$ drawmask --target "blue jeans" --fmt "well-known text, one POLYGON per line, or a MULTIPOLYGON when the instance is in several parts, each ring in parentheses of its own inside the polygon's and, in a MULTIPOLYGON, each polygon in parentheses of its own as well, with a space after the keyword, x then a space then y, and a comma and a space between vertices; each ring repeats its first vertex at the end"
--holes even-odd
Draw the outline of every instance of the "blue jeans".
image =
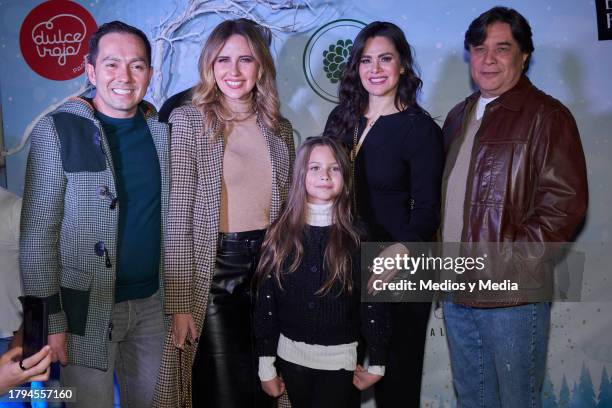
POLYGON ((4 354, 7 350, 8 352, 8 347, 12 338, 13 337, 8 337, 6 338, 0 338, 0 355, 4 354))
POLYGON ((512 307, 487 309, 468 307, 448 302, 444 302, 444 316, 453 377, 453 382, 457 396, 457 408, 541 408, 540 394, 544 378, 550 319, 550 303, 538 303, 512 307))
POLYGON ((71 364, 61 369, 60 381, 63 387, 77 387, 77 402, 66 406, 90 408, 112 408, 114 404, 114 373, 116 369, 120 389, 121 407, 128 408, 151 408, 153 394, 161 361, 161 357, 165 333, 161 297, 159 292, 148 298, 124 301, 114 305, 112 319, 112 339, 109 343, 109 369, 105 371, 71 364))

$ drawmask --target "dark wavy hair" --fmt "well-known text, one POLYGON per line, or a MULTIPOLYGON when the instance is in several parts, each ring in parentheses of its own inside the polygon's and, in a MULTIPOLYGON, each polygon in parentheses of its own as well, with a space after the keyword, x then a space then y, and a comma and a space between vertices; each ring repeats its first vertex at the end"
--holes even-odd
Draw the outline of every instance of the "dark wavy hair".
POLYGON ((361 116, 366 112, 368 105, 368 93, 361 82, 359 74, 359 65, 367 40, 374 37, 385 37, 393 43, 399 55, 401 67, 404 72, 400 76, 394 104, 399 111, 411 107, 425 112, 419 105, 417 101, 417 95, 422 85, 422 81, 417 75, 411 48, 402 30, 395 23, 375 21, 369 24, 360 31, 354 41, 353 47, 342 75, 339 87, 339 105, 326 131, 326 136, 339 137, 353 130, 361 116))
POLYGON ((531 27, 525 17, 515 10, 510 8, 500 6, 496 6, 483 13, 474 20, 471 23, 465 34, 464 47, 468 52, 471 46, 477 46, 483 44, 486 39, 487 33, 487 28, 492 24, 497 22, 509 24, 513 37, 517 42, 520 48, 521 52, 529 54, 524 64, 523 73, 528 70, 531 56, 534 50, 531 27))

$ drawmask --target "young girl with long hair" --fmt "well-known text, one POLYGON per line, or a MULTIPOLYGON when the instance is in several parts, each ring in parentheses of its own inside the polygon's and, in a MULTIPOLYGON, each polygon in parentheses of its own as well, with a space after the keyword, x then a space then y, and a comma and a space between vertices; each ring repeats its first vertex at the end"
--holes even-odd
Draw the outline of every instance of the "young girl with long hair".
POLYGON ((389 324, 385 304, 360 304, 360 233, 354 222, 351 205, 351 171, 347 154, 339 143, 329 138, 315 137, 306 140, 299 149, 294 167, 293 181, 284 210, 268 231, 262 246, 261 258, 256 272, 257 296, 254 321, 257 353, 259 357, 259 376, 264 390, 271 396, 279 396, 286 388, 293 408, 348 407, 353 384, 363 390, 378 381, 384 373, 389 324), (367 371, 357 365, 357 344, 362 332, 368 344, 371 365, 367 371), (282 379, 276 373, 275 362, 282 375, 282 379))
MULTIPOLYGON (((383 242, 430 242, 438 228, 440 217, 440 191, 444 161, 440 128, 416 100, 423 81, 416 74, 411 49, 401 29, 392 23, 376 21, 364 27, 356 37, 339 86, 339 104, 330 115, 326 126, 325 135, 341 140, 349 146, 354 167, 356 211, 367 226, 369 240, 383 242)), ((427 325, 431 303, 395 303, 391 305, 392 331, 387 369, 384 379, 375 385, 377 408, 420 407, 420 390, 427 325)), ((400 244, 389 247, 390 253, 400 253, 406 249, 400 244)))

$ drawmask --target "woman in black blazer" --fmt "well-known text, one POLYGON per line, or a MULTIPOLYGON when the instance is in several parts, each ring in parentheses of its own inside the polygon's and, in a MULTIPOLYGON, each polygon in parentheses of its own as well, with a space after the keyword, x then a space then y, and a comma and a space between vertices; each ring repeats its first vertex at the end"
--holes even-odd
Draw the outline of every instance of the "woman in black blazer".
MULTIPOLYGON (((372 22, 357 35, 341 80, 339 91, 340 103, 331 113, 326 124, 325 134, 342 140, 349 146, 354 163, 355 195, 358 213, 367 226, 370 241, 413 242, 427 242, 432 240, 439 224, 440 216, 440 190, 443 165, 443 153, 441 130, 425 110, 418 105, 417 98, 422 82, 414 72, 411 49, 400 28, 389 22, 372 22)), ((419 407, 421 378, 427 325, 431 303, 393 303, 392 308, 392 329, 391 348, 384 378, 376 384, 375 393, 378 408, 397 407, 419 407)))

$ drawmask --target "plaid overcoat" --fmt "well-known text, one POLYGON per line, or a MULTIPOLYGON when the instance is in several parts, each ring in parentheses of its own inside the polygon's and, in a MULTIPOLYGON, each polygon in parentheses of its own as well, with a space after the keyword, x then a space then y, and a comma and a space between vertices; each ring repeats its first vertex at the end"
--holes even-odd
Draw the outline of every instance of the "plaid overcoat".
MULTIPOLYGON (((165 305, 167 314, 182 313, 191 313, 200 336, 206 310, 217 248, 224 147, 224 140, 217 126, 203 132, 203 114, 191 104, 174 109, 170 117, 172 132, 171 155, 171 182, 169 218, 165 258, 165 305)), ((154 400, 154 407, 191 407, 191 392, 192 366, 196 351, 196 344, 185 344, 184 351, 179 351, 174 345, 169 332, 164 343, 164 353, 154 400)), ((272 168, 272 196, 270 206, 270 223, 277 218, 288 193, 295 154, 295 149, 291 124, 285 120, 280 123, 279 132, 275 133, 268 129, 258 116, 257 123, 267 142, 272 168)))
MULTIPOLYGON (((20 263, 25 294, 47 298, 49 306, 49 334, 67 332, 68 363, 105 370, 108 369, 108 342, 115 287, 117 243, 119 205, 111 205, 117 194, 110 148, 100 123, 95 117, 91 100, 75 96, 36 123, 31 135, 31 144, 27 163, 21 222, 20 251, 20 263), (108 253, 109 268, 105 253, 101 257, 98 244, 102 242, 108 253)), ((147 122, 157 153, 161 174, 162 238, 165 232, 169 185, 168 167, 169 155, 169 126, 158 121, 156 108, 144 101, 138 106, 147 122)), ((163 252, 160 267, 160 289, 163 290, 163 252)))

